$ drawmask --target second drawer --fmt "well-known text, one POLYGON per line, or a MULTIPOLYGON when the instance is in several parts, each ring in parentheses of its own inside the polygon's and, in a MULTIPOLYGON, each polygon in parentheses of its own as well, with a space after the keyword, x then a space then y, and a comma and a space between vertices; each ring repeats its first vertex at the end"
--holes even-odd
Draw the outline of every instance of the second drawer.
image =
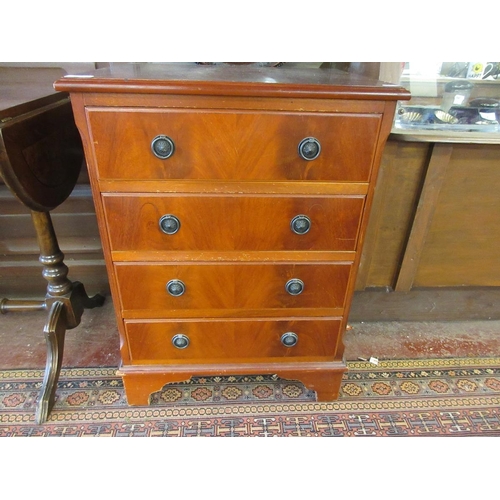
POLYGON ((115 264, 115 270, 118 281, 124 315, 127 316, 127 311, 134 311, 132 317, 141 317, 140 311, 144 311, 144 315, 172 315, 181 310, 199 314, 203 310, 221 310, 231 316, 237 310, 286 309, 290 315, 290 309, 333 308, 343 308, 352 265, 348 263, 278 264, 249 263, 245 264, 175 264, 169 263, 147 264, 115 264))
POLYGON ((167 251, 176 250, 231 251, 306 250, 351 251, 356 249, 358 232, 364 203, 364 196, 287 196, 201 195, 197 196, 179 195, 111 195, 104 194, 103 198, 112 251, 167 251))

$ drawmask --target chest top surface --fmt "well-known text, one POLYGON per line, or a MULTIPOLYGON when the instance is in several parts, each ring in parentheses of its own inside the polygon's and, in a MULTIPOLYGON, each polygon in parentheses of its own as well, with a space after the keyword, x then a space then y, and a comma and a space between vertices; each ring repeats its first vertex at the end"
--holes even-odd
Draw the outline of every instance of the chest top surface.
POLYGON ((399 86, 328 68, 311 69, 307 68, 265 67, 230 65, 201 66, 191 63, 149 64, 128 63, 100 69, 85 75, 66 75, 55 83, 55 90, 71 92, 176 94, 187 95, 226 95, 256 97, 295 97, 394 100, 404 100, 410 97, 407 90, 399 86))

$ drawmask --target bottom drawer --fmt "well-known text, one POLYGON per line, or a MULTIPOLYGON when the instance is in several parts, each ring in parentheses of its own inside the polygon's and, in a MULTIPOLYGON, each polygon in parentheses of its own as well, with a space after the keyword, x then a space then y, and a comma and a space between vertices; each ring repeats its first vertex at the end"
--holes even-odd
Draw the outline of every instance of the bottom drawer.
POLYGON ((142 323, 138 322, 125 322, 131 361, 134 364, 156 364, 172 362, 208 362, 217 360, 231 363, 249 359, 276 358, 306 358, 331 357, 335 356, 340 335, 341 318, 323 318, 322 319, 272 320, 249 320, 163 321, 142 323))

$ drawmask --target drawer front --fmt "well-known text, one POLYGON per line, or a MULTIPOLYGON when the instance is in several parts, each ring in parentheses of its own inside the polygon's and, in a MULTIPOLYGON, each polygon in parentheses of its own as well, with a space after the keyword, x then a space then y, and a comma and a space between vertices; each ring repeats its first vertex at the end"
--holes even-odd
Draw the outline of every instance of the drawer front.
POLYGON ((104 195, 103 197, 112 251, 123 251, 207 250, 212 251, 251 250, 261 251, 274 250, 327 250, 350 251, 355 250, 364 200, 364 196, 300 197, 255 196, 121 196, 104 195), (168 234, 160 229, 160 219, 169 221, 165 229, 171 233, 178 225, 178 230, 172 234, 168 234), (171 224, 172 218, 163 216, 173 216, 177 219, 171 224))
POLYGON ((275 358, 283 360, 300 357, 332 357, 336 354, 341 321, 338 317, 329 319, 268 321, 183 321, 142 323, 126 322, 126 330, 132 363, 139 364, 169 363, 199 361, 210 362, 211 360, 240 361, 244 359, 265 359, 275 358), (174 340, 182 346, 188 338, 188 345, 184 348, 174 347, 174 340), (283 342, 291 342, 296 341, 295 345, 285 346, 283 342))
MULTIPOLYGON (((142 310, 146 313, 158 315, 163 311, 173 314, 181 310, 192 310, 194 315, 203 309, 206 316, 207 310, 222 309, 227 311, 244 310, 287 309, 287 314, 293 315, 292 309, 329 308, 343 308, 351 267, 350 263, 322 264, 196 264, 175 264, 163 263, 151 265, 127 264, 114 265, 119 286, 123 310, 142 310)), ((261 316, 266 316, 265 311, 261 311, 261 316)))
POLYGON ((99 178, 104 179, 129 179, 133 180, 166 179, 273 180, 325 180, 365 182, 369 178, 382 115, 290 113, 215 112, 211 111, 139 109, 125 108, 111 111, 91 108, 88 113, 99 178), (306 160, 299 156, 299 145, 303 139, 313 137, 319 141, 321 149, 319 156, 313 160, 306 160), (152 141, 159 136, 167 136, 174 145, 173 154, 166 159, 157 158, 151 149, 152 141))

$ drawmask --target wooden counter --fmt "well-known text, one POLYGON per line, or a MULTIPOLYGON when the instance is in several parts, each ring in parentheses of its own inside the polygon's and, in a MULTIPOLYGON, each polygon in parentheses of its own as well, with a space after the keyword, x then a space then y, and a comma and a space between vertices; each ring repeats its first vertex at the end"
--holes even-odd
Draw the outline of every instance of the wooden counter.
POLYGON ((379 179, 356 287, 357 292, 351 315, 352 320, 378 320, 487 319, 500 317, 499 299, 500 293, 500 217, 500 138, 489 134, 435 134, 413 133, 391 134, 384 152, 379 179), (381 289, 392 293, 380 294, 381 289))

